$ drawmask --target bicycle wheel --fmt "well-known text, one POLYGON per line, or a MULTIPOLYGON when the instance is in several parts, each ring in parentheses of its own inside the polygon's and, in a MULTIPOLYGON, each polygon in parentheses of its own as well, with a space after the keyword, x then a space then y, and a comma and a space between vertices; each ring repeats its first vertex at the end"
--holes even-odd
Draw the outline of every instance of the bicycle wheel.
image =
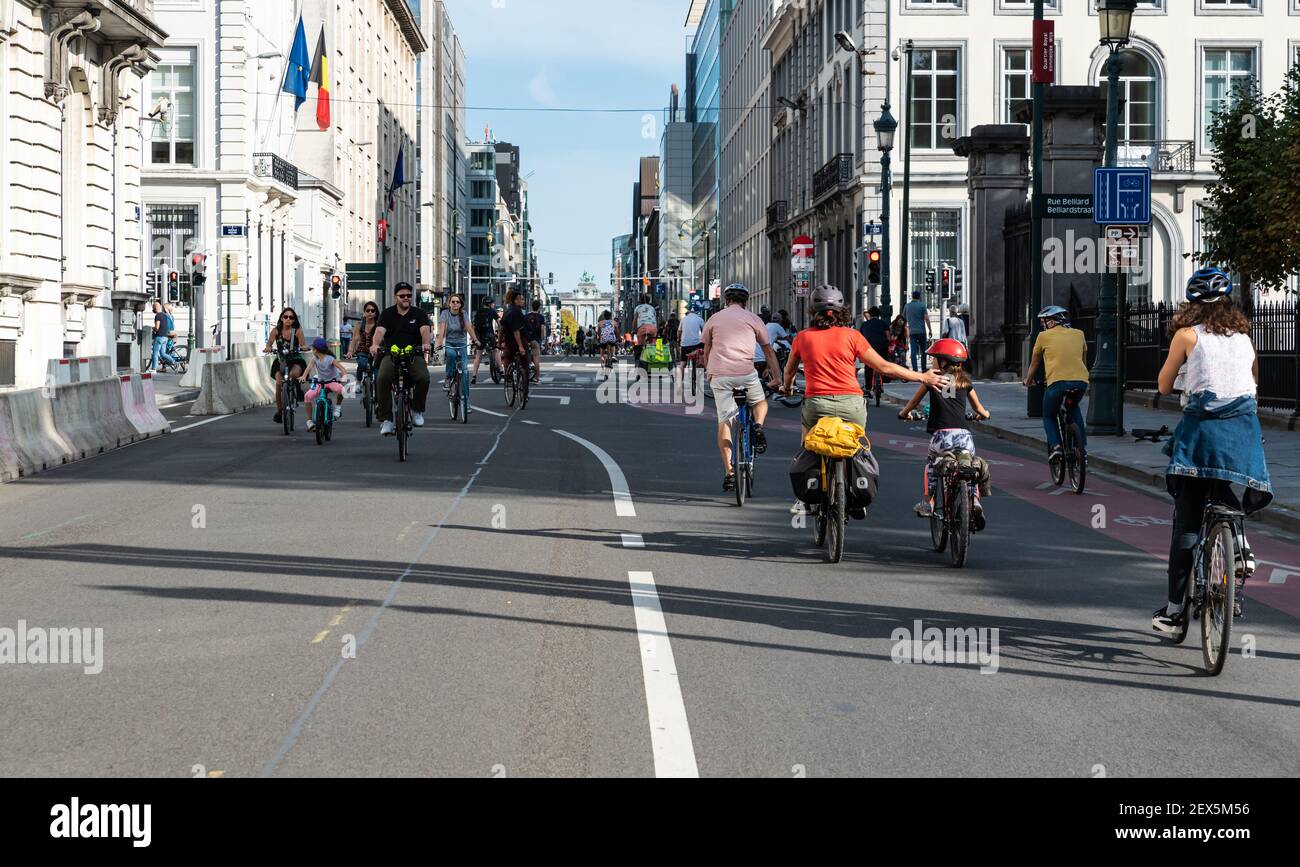
MULTIPOLYGON (((516 381, 514 376, 509 373, 504 377, 503 385, 505 401, 508 407, 514 407, 516 400, 516 381)), ((494 381, 501 381, 494 375, 494 381)))
POLYGON ((935 491, 935 502, 933 510, 929 519, 932 544, 935 552, 942 552, 948 544, 948 526, 945 513, 946 506, 942 494, 942 481, 940 480, 935 491))
POLYGON ((368 373, 364 382, 363 389, 363 402, 365 410, 365 424, 367 428, 372 428, 374 419, 374 381, 368 373))
POLYGON ((1085 493, 1087 470, 1087 455, 1081 444, 1082 440, 1077 425, 1072 423, 1069 427, 1068 442, 1066 457, 1067 469, 1072 490, 1078 495, 1085 493))
POLYGON ((461 392, 460 378, 460 374, 456 373, 448 380, 448 391, 447 393, 449 406, 450 418, 453 422, 458 420, 460 413, 461 392))
POLYGON ((531 380, 531 372, 528 366, 521 364, 516 367, 516 374, 518 377, 516 388, 518 394, 519 406, 520 410, 526 409, 529 397, 530 384, 531 380))
POLYGON ((830 488, 828 502, 827 527, 825 553, 826 561, 834 564, 842 561, 846 518, 846 490, 845 461, 836 460, 828 481, 830 488))
POLYGON ((1203 658, 1207 674, 1214 677, 1221 673, 1229 653, 1235 590, 1235 569, 1236 555, 1234 534, 1231 525, 1225 522, 1215 524, 1203 550, 1202 571, 1205 581, 1204 606, 1201 613, 1201 625, 1203 658))
POLYGON ((494 359, 490 361, 490 374, 494 384, 501 384, 503 377, 503 373, 501 368, 494 359))
POLYGON ((398 392, 393 401, 393 419, 396 426, 396 436, 400 461, 405 462, 407 458, 407 438, 408 434, 406 397, 404 393, 398 392))
POLYGON ((962 568, 966 561, 969 546, 972 504, 972 495, 969 484, 962 483, 957 486, 951 505, 950 556, 952 564, 957 568, 962 568))
POLYGON ((1058 419, 1058 429, 1061 433, 1061 441, 1063 450, 1061 460, 1052 463, 1049 457, 1049 466, 1052 480, 1055 485, 1060 486, 1066 482, 1066 466, 1067 460, 1066 456, 1072 452, 1072 446, 1068 439, 1071 433, 1072 425, 1063 423, 1063 419, 1058 419))
POLYGON ((735 496, 738 507, 744 507, 747 493, 747 484, 744 455, 746 451, 746 442, 748 431, 748 423, 742 425, 742 421, 746 421, 742 414, 731 422, 732 458, 732 466, 735 485, 735 496))
POLYGON ((313 409, 315 434, 316 441, 318 445, 323 445, 325 440, 325 416, 321 409, 321 404, 318 400, 314 405, 313 409))
POLYGON ((333 418, 333 409, 328 407, 326 411, 328 420, 325 426, 325 438, 326 442, 332 441, 332 434, 334 425, 333 418))
POLYGON ((282 387, 282 401, 283 407, 282 411, 283 431, 286 436, 290 435, 293 429, 293 424, 292 419, 293 415, 292 392, 291 387, 286 379, 282 387))

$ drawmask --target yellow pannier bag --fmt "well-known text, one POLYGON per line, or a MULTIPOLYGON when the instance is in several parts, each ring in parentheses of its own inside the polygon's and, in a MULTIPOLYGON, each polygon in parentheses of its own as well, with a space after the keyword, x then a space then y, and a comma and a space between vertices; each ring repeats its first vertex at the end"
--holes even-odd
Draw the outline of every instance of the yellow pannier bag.
POLYGON ((829 458, 850 458, 855 456, 865 447, 870 448, 863 441, 866 432, 862 426, 837 417, 822 417, 804 439, 804 448, 813 453, 829 458))

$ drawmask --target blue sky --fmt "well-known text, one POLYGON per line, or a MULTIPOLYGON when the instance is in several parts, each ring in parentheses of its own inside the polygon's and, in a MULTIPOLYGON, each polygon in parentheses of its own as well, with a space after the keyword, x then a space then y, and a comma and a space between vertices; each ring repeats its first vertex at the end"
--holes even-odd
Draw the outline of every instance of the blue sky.
POLYGON ((672 83, 685 86, 685 19, 690 0, 448 0, 447 8, 467 54, 467 126, 470 139, 481 140, 485 124, 491 126, 494 139, 520 145, 523 174, 536 171, 530 180, 531 212, 541 272, 554 271, 557 289, 574 287, 583 271, 591 271, 602 285, 608 285, 611 238, 630 232, 633 184, 637 179, 639 156, 658 155, 663 116, 672 83), (559 107, 650 110, 654 118, 650 137, 645 137, 643 110, 621 113, 566 113, 533 110, 559 107), (480 107, 529 109, 524 111, 484 110, 480 107))

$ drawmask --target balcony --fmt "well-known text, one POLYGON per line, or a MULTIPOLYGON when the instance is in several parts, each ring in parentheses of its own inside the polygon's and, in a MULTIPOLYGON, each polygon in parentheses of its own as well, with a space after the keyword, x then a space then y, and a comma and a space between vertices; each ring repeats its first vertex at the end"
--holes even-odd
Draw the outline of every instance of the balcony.
POLYGON ((1120 142, 1118 152, 1118 163, 1119 167, 1140 168, 1150 168, 1154 174, 1169 173, 1191 173, 1195 171, 1195 141, 1164 140, 1162 141, 1130 141, 1120 142))
POLYGON ((254 153, 253 158, 253 175, 260 178, 269 178, 293 190, 298 190, 298 169, 292 164, 276 155, 268 153, 254 153))
POLYGON ((788 219, 788 215, 789 209, 787 200, 779 200, 773 202, 767 209, 767 232, 771 234, 783 229, 788 219))
POLYGON ((850 185, 855 180, 854 169, 854 158, 852 154, 842 153, 835 156, 815 173, 813 183, 813 200, 816 205, 830 194, 838 192, 850 185))

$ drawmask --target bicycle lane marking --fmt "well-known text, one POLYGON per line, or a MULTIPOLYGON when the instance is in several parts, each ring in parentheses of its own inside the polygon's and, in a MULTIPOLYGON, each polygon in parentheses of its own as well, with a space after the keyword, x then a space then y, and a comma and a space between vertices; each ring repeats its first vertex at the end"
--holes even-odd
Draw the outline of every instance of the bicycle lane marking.
MULTIPOLYGON (((652 571, 629 571, 627 575, 633 604, 656 778, 699 777, 690 728, 665 618, 652 571)), ((608 474, 618 517, 637 517, 624 472, 607 452, 587 440, 562 430, 551 429, 555 433, 584 447, 599 460, 608 474)), ((639 535, 621 534, 625 546, 636 547, 635 541, 643 541, 639 535)))
MULTIPOLYGON (((1173 502, 1153 492, 1139 491, 1090 473, 1086 490, 1082 497, 1050 483, 1046 461, 1033 461, 986 448, 981 443, 994 438, 975 429, 976 452, 991 463, 992 483, 997 492, 1012 496, 1099 533, 1167 563, 1173 502), (1093 528, 1094 506, 1105 505, 1105 527, 1093 528), (1160 527, 1164 532, 1153 532, 1153 527, 1160 527)), ((1259 567, 1253 579, 1245 585, 1248 597, 1300 619, 1300 545, 1266 535, 1248 526, 1247 533, 1259 567)), ((867 434, 873 448, 913 455, 917 462, 917 480, 929 446, 929 439, 902 435, 882 435, 876 439, 867 434)), ((681 416, 685 414, 678 405, 633 405, 640 409, 681 416)), ((800 432, 799 423, 769 417, 766 428, 800 432)), ((707 410, 693 419, 716 419, 716 414, 707 410)))

